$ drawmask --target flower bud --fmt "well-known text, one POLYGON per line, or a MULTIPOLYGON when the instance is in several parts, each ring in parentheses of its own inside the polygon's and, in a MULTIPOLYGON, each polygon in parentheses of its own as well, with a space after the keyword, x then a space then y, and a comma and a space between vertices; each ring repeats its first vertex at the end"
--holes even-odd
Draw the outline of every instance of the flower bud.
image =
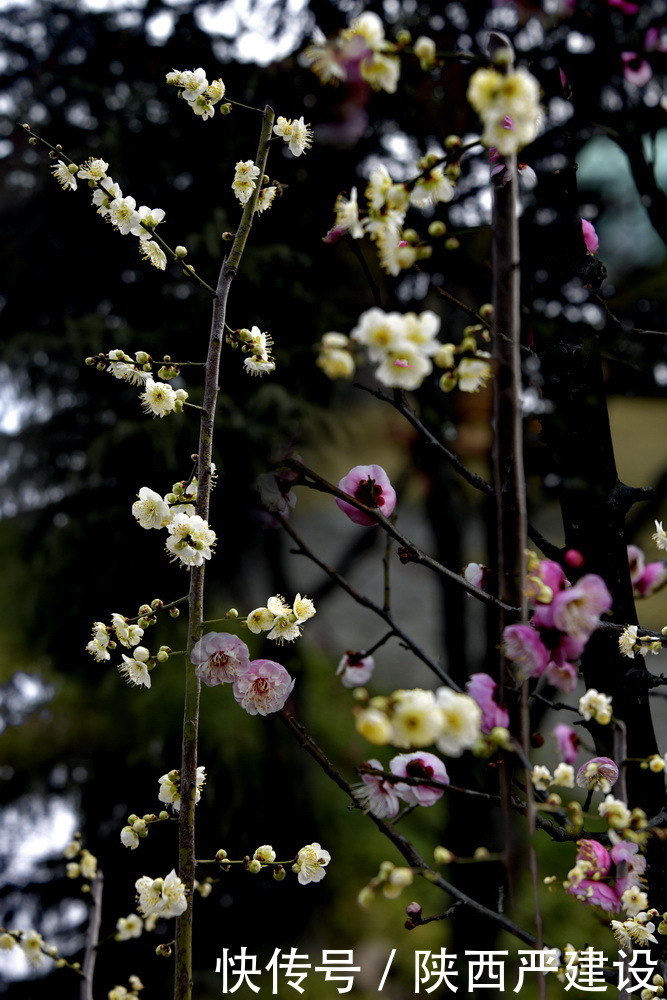
POLYGON ((460 241, 455 237, 449 237, 445 242, 445 248, 449 250, 454 250, 460 248, 460 241))
POLYGON ((165 943, 157 946, 155 950, 156 956, 166 958, 171 957, 172 953, 172 948, 170 944, 165 943))
POLYGON ((221 114, 226 115, 230 114, 232 110, 232 105, 228 103, 220 105, 219 110, 221 114))
POLYGON ((227 852, 223 849, 219 849, 216 853, 215 857, 217 861, 221 861, 225 860, 228 856, 227 852))
POLYGON ((234 233, 233 233, 226 231, 221 234, 222 241, 229 242, 233 241, 234 237, 234 233))
POLYGON ((156 660, 158 663, 162 663, 166 662, 169 658, 169 654, 164 650, 160 650, 156 655, 156 660))
POLYGON ((166 810, 162 810, 158 815, 158 819, 161 821, 165 821, 169 819, 169 814, 166 810))
POLYGON ((247 870, 251 873, 257 873, 261 871, 262 866, 260 861, 256 859, 252 859, 246 866, 247 870))
POLYGON ((402 239, 410 243, 418 243, 419 239, 418 233, 413 229, 405 229, 402 233, 402 239))
POLYGON ((398 44, 402 46, 409 45, 412 39, 411 34, 407 29, 402 29, 397 32, 396 36, 396 40, 398 44))
POLYGON ((80 169, 78 165, 76 164, 69 164, 68 166, 68 170, 71 174, 75 175, 78 171, 80 169))
POLYGON ((225 615, 226 618, 234 619, 238 618, 239 614, 238 610, 235 608, 230 608, 225 615))
POLYGON ((95 363, 95 358, 93 357, 87 357, 85 360, 85 364, 88 366, 93 366, 95 363))
POLYGON ((150 614, 151 610, 150 606, 147 604, 142 604, 138 610, 138 614, 144 616, 150 614))
POLYGON ((489 849, 483 846, 478 846, 480 847, 476 848, 473 854, 473 858, 476 860, 487 860, 490 856, 489 849))
POLYGON ((186 257, 188 252, 186 247, 181 245, 177 245, 174 251, 176 256, 180 258, 186 257))
POLYGON ((143 351, 136 351, 135 354, 135 359, 138 364, 144 365, 150 361, 150 356, 147 352, 143 351))
POLYGON ((174 493, 168 493, 165 497, 165 501, 169 504, 175 504, 180 502, 180 498, 174 493))
POLYGON ((429 224, 428 229, 429 235, 435 238, 441 237, 445 235, 447 231, 447 228, 445 224, 442 220, 435 220, 429 224))
POLYGON ((455 860, 455 854, 443 846, 436 846, 433 853, 435 862, 438 864, 449 864, 455 860))
POLYGON ((360 890, 357 897, 357 901, 360 906, 364 908, 369 908, 373 903, 375 899, 375 891, 369 884, 360 890))
POLYGON ((34 137, 30 137, 29 141, 29 145, 33 146, 37 146, 38 142, 38 140, 34 137))
POLYGON ((174 618, 178 618, 180 614, 180 610, 178 607, 174 607, 170 609, 169 608, 169 613, 170 617, 174 618))
POLYGON ((273 876, 274 880, 278 881, 282 881, 286 876, 286 872, 285 868, 281 865, 276 865, 273 870, 273 876))

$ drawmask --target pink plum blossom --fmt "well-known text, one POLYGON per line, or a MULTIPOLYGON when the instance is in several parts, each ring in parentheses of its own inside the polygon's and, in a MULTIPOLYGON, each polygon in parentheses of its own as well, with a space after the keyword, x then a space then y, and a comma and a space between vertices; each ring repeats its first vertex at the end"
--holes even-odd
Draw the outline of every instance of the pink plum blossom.
POLYGON ((350 651, 346 652, 340 661, 336 672, 341 678, 341 682, 345 688, 354 688, 366 684, 372 675, 375 665, 373 656, 360 652, 350 651))
POLYGON ((482 710, 481 732, 486 734, 490 733, 493 728, 498 726, 507 728, 509 724, 509 714, 505 708, 500 707, 494 698, 497 684, 490 675, 483 672, 472 674, 466 685, 466 691, 477 703, 482 710))
POLYGON ((191 652, 191 661, 196 667, 195 674, 208 686, 214 686, 224 683, 231 683, 239 673, 245 672, 250 666, 249 650, 246 644, 239 638, 231 634, 211 632, 206 634, 196 643, 191 652))
POLYGON ((599 240, 594 226, 589 220, 581 220, 582 233, 585 246, 588 253, 592 254, 596 253, 599 248, 599 240))
POLYGON ((564 693, 571 693, 576 689, 578 676, 576 667, 571 662, 558 663, 551 661, 548 665, 545 673, 548 683, 549 683, 564 693))
MULTIPOLYGON (((378 775, 361 773, 361 780, 362 784, 355 787, 356 797, 366 811, 370 811, 379 818, 392 818, 398 813, 400 804, 395 785, 378 775)), ((368 766, 378 770, 384 770, 382 765, 377 759, 371 759, 366 762, 368 766)))
MULTIPOLYGON (((407 754, 400 754, 391 760, 389 766, 392 773, 400 777, 409 777, 417 780, 422 779, 437 781, 443 784, 449 784, 450 780, 444 763, 436 756, 427 752, 420 751, 407 754)), ((394 786, 395 791, 407 804, 414 805, 431 806, 444 795, 442 789, 426 785, 416 785, 399 783, 394 786)))
POLYGON ((544 673, 549 662, 549 652, 540 637, 537 631, 529 625, 516 624, 508 626, 503 630, 503 637, 506 656, 519 667, 525 676, 538 677, 544 673))
POLYGON ((651 79, 653 74, 650 64, 638 54, 634 52, 625 51, 621 53, 621 58, 623 65, 623 72, 625 81, 636 86, 641 87, 645 86, 651 79))
POLYGON ((575 868, 583 878, 571 878, 567 891, 589 905, 596 905, 608 912, 618 911, 621 907, 621 898, 624 891, 637 885, 646 867, 646 859, 638 854, 638 844, 623 840, 608 850, 596 841, 585 839, 577 841, 578 850, 575 868), (620 865, 624 865, 625 873, 621 876, 617 874, 620 865))
POLYGON ((636 596, 645 597, 649 596, 663 586, 667 580, 667 565, 661 561, 656 561, 646 565, 640 577, 634 584, 634 592, 636 596))
POLYGON ((576 778, 577 786, 589 789, 599 786, 605 794, 609 792, 618 779, 619 771, 617 766, 613 760, 607 757, 596 757, 587 761, 579 768, 576 778))
MULTIPOLYGON (((384 469, 377 464, 355 466, 338 484, 339 489, 345 492, 370 508, 379 510, 385 517, 389 517, 394 509, 396 502, 396 494, 384 469)), ((343 500, 336 498, 336 504, 354 523, 366 526, 371 526, 376 524, 375 520, 367 514, 343 500)))
POLYGON ((557 743, 560 758, 567 764, 571 764, 575 761, 578 754, 579 742, 579 738, 574 729, 566 724, 559 724, 554 727, 553 735, 557 743))
POLYGON ((233 691, 236 702, 251 715, 259 714, 264 716, 282 709, 295 683, 285 668, 279 663, 265 659, 258 659, 250 662, 249 667, 244 673, 234 676, 233 691))
POLYGON ((553 611, 553 626, 575 638, 587 640, 598 625, 600 614, 609 610, 612 605, 612 598, 602 578, 595 574, 587 574, 582 577, 570 588, 561 591, 555 595, 551 606, 553 611))

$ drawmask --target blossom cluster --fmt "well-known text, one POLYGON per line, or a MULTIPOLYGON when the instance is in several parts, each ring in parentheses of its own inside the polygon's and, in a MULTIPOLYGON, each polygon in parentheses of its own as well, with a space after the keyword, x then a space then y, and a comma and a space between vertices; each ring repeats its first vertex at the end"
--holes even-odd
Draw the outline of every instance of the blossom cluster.
MULTIPOLYGON (((411 181, 395 182, 382 164, 372 170, 365 191, 366 205, 365 214, 360 214, 357 190, 354 186, 348 195, 339 194, 334 206, 334 225, 323 241, 329 243, 337 242, 344 234, 356 240, 368 235, 376 245, 380 265, 386 273, 396 277, 402 270, 410 268, 418 261, 431 255, 431 247, 421 241, 414 230, 404 228, 408 210, 412 206, 422 210, 430 210, 437 204, 451 201, 455 192, 455 182, 460 172, 458 162, 443 166, 444 157, 431 152, 417 162, 418 175, 411 181)), ((441 223, 435 223, 436 231, 446 231, 441 223)), ((461 143, 458 136, 449 141, 461 143)))
POLYGON ((570 871, 564 886, 568 892, 584 903, 598 906, 608 912, 615 912, 625 905, 622 901, 626 891, 637 887, 646 868, 646 859, 638 853, 638 845, 627 841, 620 842, 608 849, 597 841, 583 838, 577 842, 578 850, 574 866, 570 871))
POLYGON ((16 947, 20 948, 30 965, 35 966, 39 964, 45 956, 55 960, 58 960, 58 951, 55 945, 47 945, 39 932, 33 929, 25 930, 4 930, 0 931, 0 951, 9 951, 16 947))
POLYGON ((286 641, 291 642, 300 636, 305 622, 316 614, 316 610, 312 601, 298 593, 294 599, 292 606, 288 605, 283 597, 278 595, 269 598, 266 606, 256 608, 247 615, 245 623, 249 630, 255 634, 262 632, 268 632, 267 637, 281 644, 286 641))
POLYGON ((466 328, 462 344, 443 343, 437 339, 441 320, 432 310, 426 310, 419 314, 412 313, 385 312, 375 306, 362 314, 349 336, 336 332, 328 332, 322 337, 316 363, 329 378, 350 378, 354 375, 360 348, 364 350, 370 362, 378 366, 374 373, 377 380, 385 386, 407 390, 416 390, 433 370, 434 365, 444 371, 439 381, 439 387, 445 392, 457 387, 463 392, 477 392, 485 386, 491 376, 490 353, 478 347, 475 335, 482 328, 478 326, 466 328))
POLYGON ((235 635, 211 632, 204 635, 193 647, 190 658, 195 667, 195 673, 208 687, 226 683, 232 683, 234 697, 238 704, 251 715, 259 714, 264 716, 282 710, 294 686, 294 681, 282 664, 266 659, 250 660, 248 647, 235 635))
POLYGON ((66 871, 67 877, 73 879, 82 878, 88 881, 94 880, 97 875, 97 858, 89 851, 82 847, 80 836, 76 835, 74 839, 67 845, 63 853, 67 860, 66 871))
MULTIPOLYGON (((400 807, 400 800, 412 806, 430 806, 440 799, 444 793, 443 789, 423 782, 437 782, 443 785, 448 785, 450 780, 445 766, 439 758, 429 752, 420 751, 412 753, 396 755, 389 763, 389 770, 395 776, 412 779, 410 783, 392 782, 380 775, 362 773, 360 768, 361 784, 355 787, 355 796, 365 810, 380 818, 391 818, 397 815, 400 807)), ((377 759, 371 759, 361 766, 382 770, 382 765, 377 759)))
MULTIPOLYGON (((177 770, 173 770, 159 777, 159 786, 158 799, 162 802, 170 805, 175 812, 179 812, 181 805, 181 793, 180 772, 177 770)), ((195 804, 198 804, 201 799, 201 791, 206 781, 206 774, 204 766, 198 766, 196 770, 195 785, 195 804)))
POLYGON ((468 100, 483 122, 482 142, 488 147, 496 149, 501 156, 513 155, 537 137, 542 110, 539 103, 540 89, 537 80, 526 70, 521 68, 505 73, 493 68, 482 68, 475 71, 470 80, 467 94, 468 100))
POLYGON ((184 885, 173 868, 167 876, 154 879, 149 876, 143 876, 136 881, 135 886, 137 893, 137 909, 144 918, 154 915, 161 918, 167 918, 179 916, 187 910, 187 903, 184 885))
POLYGON ((124 197, 119 185, 107 174, 109 164, 100 158, 90 158, 80 167, 72 163, 68 164, 59 159, 52 169, 53 174, 64 190, 77 190, 77 178, 87 180, 94 189, 92 201, 99 214, 123 235, 131 234, 137 236, 140 241, 139 249, 142 256, 158 269, 165 270, 167 259, 165 253, 156 241, 152 239, 153 230, 164 220, 165 214, 161 208, 152 209, 144 205, 137 208, 136 200, 132 196, 124 197))
MULTIPOLYGON (((215 112, 215 107, 225 95, 226 88, 221 78, 209 83, 202 67, 196 69, 183 71, 173 70, 165 76, 167 84, 179 88, 178 95, 186 101, 194 113, 205 121, 213 116, 215 112)), ((220 110, 226 114, 230 109, 228 105, 222 105, 220 110)))
POLYGON ((475 747, 481 739, 482 709, 470 695, 458 693, 447 687, 440 687, 435 692, 418 688, 397 690, 387 697, 372 697, 367 706, 357 710, 355 723, 358 732, 374 745, 392 745, 402 748, 421 748, 434 744, 440 752, 447 756, 458 757, 466 750, 475 747))
MULTIPOLYGON (((579 659, 590 637, 599 624, 600 615, 611 608, 612 600, 604 581, 597 574, 585 574, 574 584, 569 583, 561 566, 552 560, 539 560, 533 553, 529 553, 527 591, 531 605, 535 608, 530 624, 518 624, 507 626, 503 633, 506 656, 512 661, 520 674, 525 677, 538 677, 545 675, 549 682, 564 692, 573 692, 577 681, 575 662, 579 659)), ((598 716, 594 715, 584 715, 585 719, 598 716)))
POLYGON ((305 124, 302 116, 297 120, 288 119, 283 116, 279 116, 273 128, 273 133, 278 137, 283 139, 289 150, 295 156, 299 156, 307 150, 312 144, 312 139, 313 133, 311 127, 305 124))
POLYGON ((252 375, 261 375, 273 372, 276 366, 275 361, 271 355, 271 349, 273 345, 273 341, 269 333, 260 331, 256 325, 250 330, 243 328, 235 331, 236 342, 240 341, 242 345, 242 351, 248 355, 244 360, 244 365, 247 372, 252 375))
POLYGON ((210 560, 216 540, 216 534, 202 517, 196 514, 194 505, 186 501, 196 498, 196 484, 193 480, 194 486, 188 490, 186 495, 169 494, 164 497, 147 487, 143 487, 139 490, 138 499, 132 506, 132 514, 143 529, 157 529, 166 528, 169 536, 164 544, 172 560, 179 559, 185 567, 201 566, 205 560, 210 560))
POLYGON ((320 36, 302 53, 301 62, 312 69, 322 83, 337 84, 344 81, 357 82, 362 79, 375 90, 382 90, 395 94, 400 74, 400 60, 394 53, 397 47, 386 39, 382 22, 378 15, 367 10, 351 21, 350 25, 329 42, 320 36))

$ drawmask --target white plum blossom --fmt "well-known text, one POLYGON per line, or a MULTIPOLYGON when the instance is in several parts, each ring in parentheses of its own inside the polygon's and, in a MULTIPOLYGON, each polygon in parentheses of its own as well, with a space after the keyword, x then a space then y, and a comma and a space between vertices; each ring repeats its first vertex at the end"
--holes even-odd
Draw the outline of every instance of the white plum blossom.
MULTIPOLYGON (((160 801, 166 804, 170 804, 175 812, 179 812, 181 807, 180 776, 178 771, 166 773, 159 778, 159 790, 158 797, 160 801)), ((195 804, 198 804, 201 799, 201 790, 206 781, 205 766, 197 766, 195 782, 195 804)))
POLYGON ((239 161, 236 163, 234 180, 232 184, 232 190, 241 204, 246 204, 255 188, 256 188, 256 180, 260 172, 259 167, 257 167, 251 159, 246 161, 239 161))
POLYGON ((167 527, 170 536, 166 542, 166 547, 173 559, 179 558, 185 566, 201 566, 205 560, 210 559, 212 554, 211 549, 216 541, 216 534, 199 515, 190 515, 183 513, 175 513, 167 527))
POLYGON ((631 814, 629 809, 621 800, 617 799, 612 795, 608 794, 603 802, 599 804, 598 809, 599 814, 605 819, 610 827, 614 829, 625 829, 629 827, 631 822, 631 814))
POLYGON ((552 775, 548 768, 542 765, 536 765, 532 768, 531 777, 531 781, 534 787, 538 790, 545 791, 552 782, 552 775))
POLYGON ((581 714, 586 721, 593 719, 602 725, 606 725, 611 721, 612 713, 612 700, 609 696, 600 693, 595 689, 589 689, 581 698, 579 702, 579 710, 581 714))
POLYGON ((109 219, 114 226, 118 229, 121 234, 126 235, 130 233, 134 227, 138 224, 139 216, 136 210, 136 202, 133 197, 129 196, 125 198, 119 197, 114 199, 109 206, 109 219))
POLYGON ((139 835, 133 830, 131 826, 127 825, 121 831, 120 836, 121 844, 125 847, 131 850, 138 848, 139 844, 139 835))
POLYGON ((393 692, 391 718, 392 733, 391 742, 399 748, 423 747, 433 743, 441 732, 442 720, 433 691, 415 688, 417 689, 402 689, 393 692))
POLYGON ((114 937, 116 941, 124 941, 140 937, 144 926, 143 921, 138 914, 129 914, 128 916, 119 918, 116 923, 116 933, 114 937))
POLYGON ((112 613, 112 627, 118 640, 127 648, 137 646, 143 637, 144 631, 140 626, 128 622, 126 618, 118 613, 112 613))
POLYGON ((538 82, 527 70, 520 68, 508 73, 502 73, 492 68, 477 69, 471 78, 467 94, 468 100, 485 125, 481 141, 487 146, 497 149, 501 156, 511 155, 534 140, 538 133, 540 116, 542 111, 539 102, 540 91, 538 82))
POLYGON ((105 218, 109 217, 110 213, 110 205, 114 200, 122 198, 122 191, 119 185, 110 178, 106 178, 106 182, 97 186, 92 196, 92 203, 97 209, 98 214, 105 218))
POLYGON ((64 190, 77 190, 76 169, 72 173, 67 165, 63 160, 59 160, 56 164, 51 167, 52 172, 54 177, 64 190))
POLYGON ((279 115, 276 123, 273 128, 274 134, 282 138, 288 146, 291 153, 295 156, 299 156, 309 148, 312 144, 312 129, 304 123, 303 115, 299 120, 291 120, 279 115))
POLYGON ((481 726, 482 712, 480 707, 474 699, 468 695, 458 693, 447 687, 439 687, 435 694, 437 705, 441 714, 441 733, 436 741, 436 746, 441 753, 454 757, 461 756, 464 750, 473 748, 481 737, 481 726))
POLYGON ((329 852, 322 849, 319 843, 315 842, 300 849, 292 869, 298 876, 299 884, 306 884, 320 881, 326 874, 324 867, 329 864, 331 857, 329 852))
POLYGON ((164 220, 165 212, 161 208, 151 209, 144 205, 139 208, 137 213, 138 217, 137 223, 131 228, 130 232, 142 240, 146 240, 150 238, 151 232, 158 224, 164 220))
POLYGON ((132 513, 142 528, 147 529, 158 529, 166 526, 172 518, 169 506, 159 494, 147 487, 142 487, 138 494, 139 499, 132 504, 132 513))
POLYGON ((294 641, 301 634, 303 623, 315 614, 316 610, 312 601, 307 598, 297 594, 292 608, 279 594, 268 599, 266 607, 257 608, 250 612, 246 619, 246 624, 250 631, 256 634, 263 632, 268 632, 268 638, 280 643, 294 641))
POLYGON ((168 383, 156 382, 151 378, 147 378, 145 386, 145 391, 139 395, 142 402, 142 407, 146 413, 159 417, 163 417, 168 414, 174 411, 177 397, 176 392, 168 383))
POLYGON ((30 930, 23 933, 19 942, 21 948, 28 960, 32 965, 36 965, 40 963, 43 957, 44 942, 42 937, 36 930, 30 930))
POLYGON ((154 240, 146 238, 141 240, 139 247, 139 251, 142 257, 146 260, 153 266, 160 270, 166 270, 167 259, 166 255, 160 246, 154 240))
POLYGON ((149 651, 144 647, 138 646, 134 651, 134 657, 129 657, 125 654, 122 654, 123 663, 119 667, 119 671, 124 678, 131 684, 135 686, 151 688, 151 679, 148 670, 147 662, 150 656, 149 651))
POLYGON ((187 908, 184 885, 173 868, 170 873, 163 878, 153 879, 149 876, 144 876, 137 880, 135 885, 138 895, 138 910, 144 918, 154 914, 160 917, 167 918, 181 915, 187 908))
POLYGON ((574 769, 571 765, 561 761, 557 766, 553 774, 553 783, 559 787, 568 788, 573 788, 575 784, 575 776, 574 769))
POLYGON ((652 535, 652 539, 655 543, 658 549, 663 550, 667 550, 667 534, 663 528, 662 520, 661 522, 655 521, 656 532, 652 535))

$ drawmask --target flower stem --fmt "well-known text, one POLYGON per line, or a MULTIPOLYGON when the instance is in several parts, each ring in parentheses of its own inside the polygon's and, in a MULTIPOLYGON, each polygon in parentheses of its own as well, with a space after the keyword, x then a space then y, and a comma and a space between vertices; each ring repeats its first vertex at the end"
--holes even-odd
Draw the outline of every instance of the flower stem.
MULTIPOLYGON (((181 769, 181 808, 179 816, 179 876, 184 884, 188 908, 177 920, 174 1000, 192 1000, 193 895, 195 872, 195 811, 200 682, 188 657, 185 666, 185 693, 181 769)), ((198 485, 196 511, 204 520, 208 520, 212 479, 211 470, 214 426, 227 303, 232 280, 236 274, 251 226, 259 192, 258 185, 246 205, 230 252, 222 264, 214 296, 211 328, 205 374, 203 409, 200 426, 197 473, 198 485)), ((192 567, 189 594, 188 652, 201 637, 203 627, 204 591, 204 565, 192 567)), ((264 111, 256 163, 262 176, 265 170, 274 115, 273 110, 267 106, 264 111)))

